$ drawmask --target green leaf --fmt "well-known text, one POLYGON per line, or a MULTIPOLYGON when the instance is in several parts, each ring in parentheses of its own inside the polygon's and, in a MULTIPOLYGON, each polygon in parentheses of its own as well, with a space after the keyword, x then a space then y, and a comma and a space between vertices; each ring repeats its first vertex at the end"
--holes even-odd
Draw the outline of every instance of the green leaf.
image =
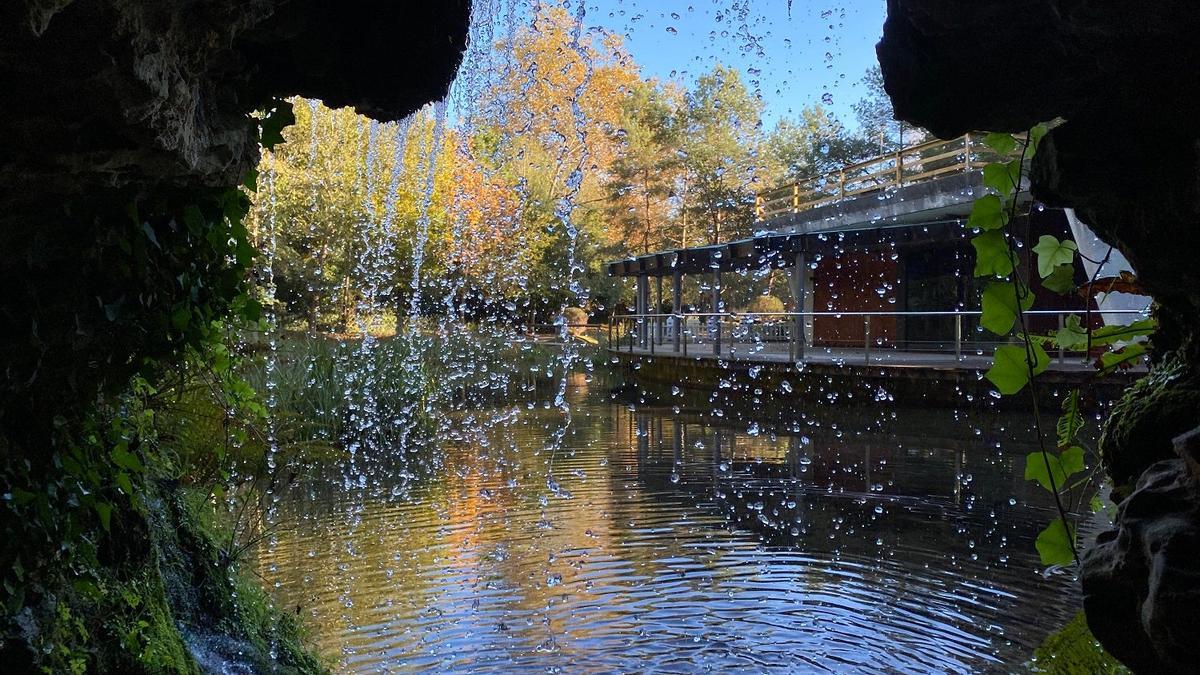
POLYGON ((144 472, 144 466, 135 454, 126 449, 123 444, 114 447, 110 454, 113 461, 117 466, 127 470, 139 473, 144 472))
POLYGON ((1033 480, 1046 490, 1053 493, 1056 489, 1061 490, 1064 486, 1066 479, 1066 473, 1063 468, 1059 457, 1052 453, 1032 452, 1027 455, 1024 476, 1025 480, 1033 480))
POLYGON ((990 194, 978 199, 974 202, 971 213, 966 224, 968 228, 988 231, 1002 228, 1008 222, 1008 215, 1005 211, 1003 202, 998 195, 990 194))
POLYGON ((1011 395, 1020 391, 1028 381, 1028 369, 1025 363, 1025 353, 1023 348, 1011 345, 1002 345, 997 348, 994 354, 992 367, 986 372, 985 377, 997 387, 1001 394, 1011 395))
POLYGON ((1069 477, 1085 470, 1084 450, 1081 446, 1075 445, 1063 451, 1060 455, 1060 464, 1065 477, 1069 477))
POLYGON ((1059 295, 1065 295, 1075 289, 1075 283, 1074 278, 1075 270, 1073 264, 1061 264, 1054 268, 1050 274, 1042 280, 1042 286, 1047 289, 1059 295))
POLYGON ((1079 316, 1071 314, 1067 317, 1062 328, 1057 330, 1054 341, 1056 345, 1065 350, 1073 350, 1086 348, 1088 340, 1088 331, 1082 327, 1079 316))
POLYGON ((1133 343, 1126 346, 1118 351, 1110 351, 1101 355, 1100 362, 1100 368, 1103 373, 1108 373, 1120 367, 1127 367, 1135 365, 1145 353, 1146 347, 1145 343, 1133 343))
POLYGON ((1119 325, 1105 326, 1092 332, 1092 346, 1102 346, 1112 344, 1119 341, 1130 341, 1138 337, 1153 335, 1157 327, 1157 321, 1153 318, 1142 319, 1127 325, 1119 325))
POLYGON ((115 481, 117 485, 126 495, 131 496, 134 494, 132 483, 128 473, 121 472, 116 475, 115 481))
POLYGON ((106 532, 110 530, 110 526, 111 514, 113 509, 112 505, 101 501, 94 501, 93 506, 100 519, 102 527, 106 532))
POLYGON ((1082 415, 1079 411, 1080 389, 1073 389, 1064 400, 1062 406, 1063 413, 1059 418, 1056 425, 1057 437, 1057 447, 1062 448, 1070 446, 1074 441, 1084 422, 1082 415))
POLYGON ((1026 154, 1027 158, 1032 158, 1040 146, 1041 141, 1049 130, 1049 127, 1044 123, 1039 123, 1030 129, 1028 133, 1029 144, 1029 148, 1026 154))
MULTIPOLYGON (((1025 345, 1000 345, 994 353, 992 367, 985 373, 985 377, 1004 395, 1011 395, 1021 391, 1029 381, 1031 375, 1025 345)), ((1034 342, 1029 345, 1034 361, 1033 375, 1041 374, 1049 365, 1049 357, 1041 347, 1034 342)))
POLYGON ((177 329, 183 330, 189 323, 191 315, 189 308, 185 304, 181 304, 173 310, 171 317, 172 325, 177 329))
POLYGON ((1043 279, 1050 276, 1058 266, 1072 263, 1078 247, 1072 240, 1059 240, 1051 235, 1042 235, 1033 250, 1037 255, 1037 264, 1039 274, 1043 279))
POLYGON ((1056 518, 1038 536, 1035 543, 1042 565, 1067 565, 1073 562, 1074 558, 1072 543, 1074 538, 1073 532, 1063 523, 1062 518, 1056 518))
POLYGON ((1002 336, 1011 333, 1019 311, 1029 310, 1033 303, 1033 295, 1023 291, 1019 308, 1017 302, 1017 288, 1013 282, 1003 281, 991 281, 982 293, 982 314, 980 322, 983 327, 996 334, 1002 336))
POLYGON ((1013 272, 1015 261, 1015 257, 1012 253, 1003 232, 999 230, 991 230, 982 233, 972 238, 972 244, 976 253, 974 276, 979 277, 988 277, 993 276, 1006 277, 1013 272))
POLYGON ((1016 179, 1016 175, 1010 172, 1009 164, 999 163, 992 163, 985 166, 983 170, 983 182, 985 187, 993 190, 1001 196, 1007 196, 1015 193, 1016 179))
POLYGON ((984 143, 993 150, 1002 155, 1008 155, 1016 149, 1017 143, 1011 134, 999 132, 993 132, 988 134, 984 139, 984 143))

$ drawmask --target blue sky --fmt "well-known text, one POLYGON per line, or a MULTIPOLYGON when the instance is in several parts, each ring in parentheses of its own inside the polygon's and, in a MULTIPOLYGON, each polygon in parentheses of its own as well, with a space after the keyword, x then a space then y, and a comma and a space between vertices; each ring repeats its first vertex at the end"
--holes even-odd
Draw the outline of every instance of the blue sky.
POLYGON ((848 126, 856 126, 852 106, 863 94, 859 83, 864 72, 876 63, 874 47, 880 36, 885 15, 885 0, 851 0, 838 3, 792 0, 790 10, 788 0, 586 0, 586 25, 603 27, 626 37, 626 46, 643 69, 643 75, 676 80, 688 85, 719 62, 739 69, 752 88, 759 92, 765 104, 764 125, 769 129, 780 116, 796 116, 805 105, 822 102, 848 126))

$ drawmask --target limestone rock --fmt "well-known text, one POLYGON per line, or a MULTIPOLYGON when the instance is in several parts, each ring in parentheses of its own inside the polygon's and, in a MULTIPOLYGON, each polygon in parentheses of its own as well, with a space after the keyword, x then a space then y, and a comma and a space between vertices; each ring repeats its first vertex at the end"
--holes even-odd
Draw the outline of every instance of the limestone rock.
POLYGON ((1195 464, 1200 429, 1180 438, 1179 451, 1186 457, 1156 463, 1142 474, 1132 495, 1119 505, 1117 529, 1098 536, 1096 544, 1085 552, 1082 560, 1084 601, 1089 626, 1108 651, 1137 672, 1193 673, 1200 662, 1200 643, 1194 639, 1194 627, 1200 624, 1200 493, 1195 464))

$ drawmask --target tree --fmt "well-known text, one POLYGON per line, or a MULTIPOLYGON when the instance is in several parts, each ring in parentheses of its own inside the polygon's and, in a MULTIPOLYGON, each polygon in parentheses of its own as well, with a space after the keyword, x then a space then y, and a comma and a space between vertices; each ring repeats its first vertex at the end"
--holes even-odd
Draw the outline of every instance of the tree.
POLYGON ((709 243, 713 243, 747 232, 753 220, 754 194, 760 187, 759 178, 763 171, 760 149, 762 145, 761 119, 762 103, 748 91, 736 70, 719 65, 713 71, 698 78, 695 88, 687 94, 679 123, 683 137, 682 147, 689 212, 707 226, 709 243))
POLYGON ((676 124, 679 97, 653 80, 635 84, 626 96, 622 109, 621 125, 612 132, 619 139, 618 154, 612 165, 608 188, 607 213, 611 221, 619 225, 621 238, 628 250, 646 253, 662 248, 667 242, 667 235, 672 217, 672 199, 682 166, 678 150, 679 130, 676 124))
POLYGON ((767 152, 776 184, 783 184, 828 173, 848 164, 863 160, 875 154, 876 150, 868 140, 851 134, 837 119, 818 105, 803 108, 799 122, 784 118, 778 121, 767 142, 767 152))
POLYGON ((890 99, 884 88, 883 77, 879 66, 875 65, 866 72, 860 81, 865 90, 865 94, 857 103, 853 104, 862 137, 877 149, 877 155, 895 151, 903 147, 929 141, 931 137, 925 130, 897 121, 890 99))

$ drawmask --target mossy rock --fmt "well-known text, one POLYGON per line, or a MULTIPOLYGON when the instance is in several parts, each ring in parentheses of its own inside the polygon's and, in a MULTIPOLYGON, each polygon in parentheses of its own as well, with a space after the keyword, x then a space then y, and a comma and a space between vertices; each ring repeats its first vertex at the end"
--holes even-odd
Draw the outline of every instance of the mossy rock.
POLYGON ((1200 379, 1177 351, 1164 357, 1147 376, 1137 381, 1114 406, 1103 430, 1099 443, 1099 450, 1105 466, 1114 483, 1114 499, 1124 498, 1146 468, 1158 461, 1175 458, 1172 440, 1195 426, 1195 412, 1200 409, 1200 379))

